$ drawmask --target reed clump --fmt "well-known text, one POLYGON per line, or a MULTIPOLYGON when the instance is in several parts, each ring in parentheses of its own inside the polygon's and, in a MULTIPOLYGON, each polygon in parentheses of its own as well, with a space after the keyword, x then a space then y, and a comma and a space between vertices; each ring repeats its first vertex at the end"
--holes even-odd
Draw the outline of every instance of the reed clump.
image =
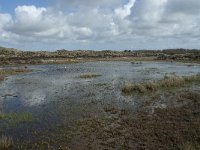
POLYGON ((195 82, 199 82, 200 80, 200 74, 196 74, 198 75, 186 76, 164 76, 164 78, 158 81, 148 81, 144 83, 131 84, 127 84, 122 88, 122 92, 126 94, 130 94, 134 92, 143 93, 155 91, 163 88, 167 89, 180 86, 186 84, 186 83, 195 82))
POLYGON ((86 79, 89 78, 95 78, 100 76, 102 75, 91 73, 85 73, 87 74, 83 74, 78 77, 86 79))
POLYGON ((0 69, 0 81, 6 80, 5 79, 6 77, 10 75, 14 75, 26 73, 31 71, 30 70, 24 69, 0 69))
POLYGON ((5 118, 5 115, 4 114, 0 112, 0 120, 5 118))
POLYGON ((13 146, 13 142, 12 138, 4 135, 0 137, 0 149, 5 150, 11 149, 13 146))

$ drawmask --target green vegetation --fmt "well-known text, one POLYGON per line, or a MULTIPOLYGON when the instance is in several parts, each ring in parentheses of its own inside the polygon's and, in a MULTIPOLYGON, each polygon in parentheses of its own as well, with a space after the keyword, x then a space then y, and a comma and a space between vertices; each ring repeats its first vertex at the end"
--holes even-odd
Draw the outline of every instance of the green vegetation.
POLYGON ((1 136, 0 139, 0 149, 3 150, 7 150, 12 148, 13 146, 13 142, 12 138, 5 136, 1 136))
POLYGON ((200 74, 195 75, 182 77, 180 76, 165 76, 164 79, 157 81, 150 81, 143 83, 133 84, 129 84, 125 85, 122 89, 122 93, 123 92, 127 94, 132 94, 132 92, 135 92, 144 93, 159 90, 157 89, 170 88, 180 86, 190 82, 200 81, 200 74))
POLYGON ((5 118, 5 115, 1 113, 0 114, 0 120, 5 118))
POLYGON ((86 79, 89 78, 95 78, 100 76, 102 75, 91 73, 85 73, 87 74, 83 74, 78 77, 86 79))
POLYGON ((15 126, 21 123, 32 122, 33 120, 32 114, 27 112, 20 112, 22 113, 18 113, 2 114, 0 116, 0 120, 7 120, 5 121, 9 124, 7 125, 15 126))

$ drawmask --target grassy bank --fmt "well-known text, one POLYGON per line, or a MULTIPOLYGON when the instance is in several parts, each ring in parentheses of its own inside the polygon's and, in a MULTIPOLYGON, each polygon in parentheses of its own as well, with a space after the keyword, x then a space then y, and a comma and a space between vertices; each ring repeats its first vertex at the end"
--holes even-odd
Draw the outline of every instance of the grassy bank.
POLYGON ((186 76, 165 76, 162 80, 156 81, 149 81, 144 83, 130 84, 125 85, 122 89, 122 92, 126 94, 132 94, 133 92, 144 93, 145 93, 158 90, 159 89, 169 89, 175 87, 177 87, 183 85, 187 83, 194 82, 199 82, 200 80, 200 74, 196 74, 198 75, 186 76))

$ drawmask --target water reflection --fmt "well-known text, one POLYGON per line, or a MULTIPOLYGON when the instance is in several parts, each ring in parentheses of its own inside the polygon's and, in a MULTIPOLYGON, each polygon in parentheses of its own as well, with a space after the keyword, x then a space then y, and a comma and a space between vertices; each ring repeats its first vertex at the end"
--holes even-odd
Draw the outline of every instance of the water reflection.
MULTIPOLYGON (((56 101, 62 99, 69 99, 75 101, 82 101, 85 99, 96 99, 100 101, 122 101, 124 100, 130 103, 131 99, 122 95, 120 88, 124 83, 135 82, 140 82, 145 80, 154 79, 158 79, 162 78, 165 74, 186 75, 196 74, 200 72, 200 66, 196 65, 189 67, 186 65, 176 63, 156 62, 144 62, 138 65, 127 62, 91 62, 87 63, 78 64, 60 65, 50 65, 30 66, 29 68, 38 71, 24 75, 20 75, 11 77, 0 85, 0 100, 3 101, 21 101, 15 105, 18 108, 27 106, 28 107, 36 106, 53 101, 56 101), (100 74, 101 76, 96 78, 88 79, 83 79, 79 78, 79 74, 88 73, 88 72, 100 74), (92 97, 90 93, 94 93, 92 97), (90 94, 90 96, 84 96, 90 94)), ((6 103, 10 105, 12 103, 6 103)), ((11 108, 9 106, 7 108, 11 108)))

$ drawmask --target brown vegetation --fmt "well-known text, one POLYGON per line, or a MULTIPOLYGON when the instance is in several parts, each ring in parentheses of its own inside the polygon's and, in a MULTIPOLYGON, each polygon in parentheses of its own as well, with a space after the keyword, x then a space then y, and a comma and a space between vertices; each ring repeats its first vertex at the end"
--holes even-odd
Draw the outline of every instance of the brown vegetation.
POLYGON ((182 77, 180 76, 165 76, 164 79, 157 81, 150 81, 143 83, 133 84, 129 84, 125 85, 122 89, 122 93, 123 92, 127 94, 130 94, 134 92, 144 93, 146 92, 155 91, 162 88, 170 88, 180 86, 185 84, 186 83, 191 82, 200 81, 200 74, 195 75, 182 77))
POLYGON ((125 111, 115 106, 109 105, 104 109, 107 113, 109 117, 100 117, 86 118, 77 122, 77 123, 70 127, 68 127, 65 125, 61 126, 59 132, 55 135, 49 134, 51 135, 42 136, 36 141, 32 141, 29 143, 22 145, 32 149, 40 149, 42 146, 45 149, 55 149, 54 145, 59 145, 60 149, 64 149, 66 148, 79 150, 86 149, 112 149, 110 150, 119 149, 148 149, 152 150, 159 149, 167 150, 168 149, 172 150, 179 149, 187 150, 189 148, 196 150, 200 148, 199 140, 200 138, 200 101, 199 99, 200 95, 198 91, 194 92, 190 91, 186 91, 181 93, 178 97, 182 99, 186 104, 179 107, 156 108, 153 114, 150 114, 143 111, 139 111, 135 116, 131 115, 128 113, 121 113, 125 111))
POLYGON ((82 78, 86 78, 84 79, 91 78, 95 78, 100 76, 102 75, 91 73, 85 73, 87 74, 83 74, 78 77, 82 78))
POLYGON ((4 80, 7 76, 12 75, 22 74, 25 73, 30 72, 30 70, 22 69, 0 69, 0 81, 4 80))
POLYGON ((5 136, 1 136, 0 139, 0 149, 3 150, 8 150, 12 148, 13 146, 13 142, 12 138, 5 136))
MULTIPOLYGON (((200 135, 200 109, 199 92, 193 92, 189 91, 179 96, 186 102, 190 102, 185 105, 181 107, 170 107, 163 109, 157 108, 152 116, 144 112, 139 112, 138 115, 132 118, 126 114, 121 115, 120 110, 115 108, 115 114, 119 115, 106 119, 91 119, 82 121, 75 129, 75 131, 77 130, 82 134, 81 138, 88 144, 86 147, 90 147, 92 149, 96 149, 97 147, 101 149, 165 149, 186 149, 191 146, 194 149, 199 149, 200 147, 199 141, 200 135)), ((84 147, 78 148, 79 149, 84 147)))
POLYGON ((53 52, 43 51, 37 51, 33 52, 29 51, 20 51, 15 49, 9 48, 0 47, 0 65, 21 64, 51 64, 70 63, 86 61, 95 60, 128 60, 132 61, 133 58, 139 61, 152 60, 175 60, 188 61, 192 61, 199 62, 200 58, 200 50, 187 50, 183 49, 163 50, 126 50, 122 51, 106 50, 102 51, 86 50, 76 50, 72 51, 66 50, 58 50, 53 52))

